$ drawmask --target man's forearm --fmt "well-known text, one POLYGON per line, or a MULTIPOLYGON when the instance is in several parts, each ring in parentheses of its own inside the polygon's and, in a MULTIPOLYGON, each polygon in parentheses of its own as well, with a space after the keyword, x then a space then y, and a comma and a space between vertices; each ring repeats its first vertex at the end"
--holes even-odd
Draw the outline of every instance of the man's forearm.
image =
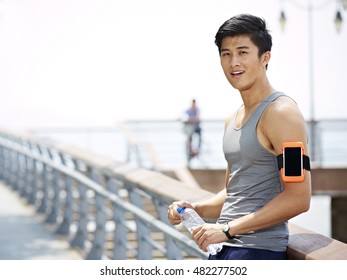
POLYGON ((225 200, 226 194, 226 190, 224 189, 218 193, 210 199, 209 199, 205 201, 196 203, 192 203, 192 207, 193 206, 195 211, 202 217, 207 218, 219 218, 221 211, 223 205, 225 200))

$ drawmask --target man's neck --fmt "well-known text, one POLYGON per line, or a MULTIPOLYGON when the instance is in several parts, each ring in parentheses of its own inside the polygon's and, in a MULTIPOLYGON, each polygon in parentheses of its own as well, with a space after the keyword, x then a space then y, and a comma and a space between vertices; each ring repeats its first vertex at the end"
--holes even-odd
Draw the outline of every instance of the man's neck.
POLYGON ((268 97, 275 91, 273 87, 269 84, 271 83, 266 82, 263 86, 259 87, 259 85, 256 89, 252 89, 240 92, 242 100, 243 100, 245 110, 251 109, 256 105, 260 103, 266 99, 268 97))

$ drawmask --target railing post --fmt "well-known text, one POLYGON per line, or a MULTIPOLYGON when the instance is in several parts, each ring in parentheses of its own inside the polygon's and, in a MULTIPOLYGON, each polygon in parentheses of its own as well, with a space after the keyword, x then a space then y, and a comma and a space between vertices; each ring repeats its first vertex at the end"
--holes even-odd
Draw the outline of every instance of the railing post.
POLYGON ((48 166, 44 164, 43 167, 43 171, 42 169, 43 175, 42 194, 40 198, 40 200, 37 205, 36 211, 40 213, 45 213, 46 210, 48 205, 48 196, 47 196, 49 185, 49 177, 50 175, 48 171, 48 166))
MULTIPOLYGON (((3 174, 5 166, 4 167, 5 162, 4 155, 4 149, 5 149, 1 144, 0 146, 0 180, 4 180, 4 178, 3 174)), ((0 136, 1 138, 1 134, 0 136)))
MULTIPOLYGON (((30 189, 31 189, 34 182, 35 166, 35 160, 30 156, 26 155, 25 158, 24 164, 26 173, 24 178, 24 184, 19 186, 18 187, 18 191, 20 195, 20 196, 28 198, 29 197, 30 189)), ((22 146, 27 149, 30 150, 30 153, 34 153, 32 148, 33 144, 29 141, 26 141, 22 143, 22 146)))
MULTIPOLYGON (((46 213, 47 215, 47 211, 50 205, 50 196, 52 192, 52 179, 54 179, 54 173, 53 169, 45 164, 43 164, 43 178, 42 193, 42 197, 40 202, 38 205, 37 211, 41 213, 46 213)), ((54 159, 49 149, 47 147, 45 150, 45 156, 50 160, 54 159)))
MULTIPOLYGON (((176 243, 174 243, 174 240, 167 235, 165 235, 165 241, 167 252, 167 259, 183 259, 182 251, 178 248, 176 243)), ((156 198, 155 203, 156 207, 158 215, 159 215, 159 219, 167 224, 169 224, 168 220, 167 219, 167 212, 168 206, 163 204, 158 200, 156 198)))
POLYGON ((25 188, 26 184, 26 160, 27 160, 25 155, 19 153, 18 156, 18 170, 17 175, 18 177, 17 182, 18 180, 17 186, 18 190, 21 190, 25 188))
POLYGON ((152 259, 152 246, 147 242, 147 238, 151 238, 151 232, 143 221, 135 217, 136 224, 137 240, 137 248, 138 246, 137 253, 137 258, 143 260, 148 260, 152 259))
POLYGON ((106 231, 105 227, 106 225, 106 214, 104 210, 106 199, 101 195, 97 193, 95 193, 96 213, 96 222, 95 220, 96 225, 92 247, 88 254, 87 253, 86 259, 91 260, 98 260, 102 258, 104 247, 106 231))
POLYGON ((71 247, 79 247, 83 249, 84 248, 84 244, 87 237, 88 211, 87 187, 83 184, 79 184, 79 205, 80 203, 79 210, 79 214, 78 227, 76 233, 74 237, 70 242, 71 247))
POLYGON ((50 212, 47 217, 45 221, 48 223, 56 223, 59 211, 60 203, 60 196, 61 180, 60 176, 61 176, 60 172, 57 170, 53 170, 52 190, 52 194, 48 194, 49 199, 52 199, 51 207, 50 212), (53 196, 52 198, 50 197, 53 196))
POLYGON ((17 151, 14 151, 12 158, 14 165, 13 163, 12 174, 12 181, 14 185, 14 189, 18 189, 20 185, 20 175, 19 177, 20 169, 20 161, 21 153, 17 151))
MULTIPOLYGON (((11 152, 10 149, 6 148, 4 150, 4 156, 3 158, 4 162, 3 177, 6 183, 9 183, 10 169, 11 164, 10 153, 11 152)), ((10 185, 9 185, 9 186, 13 187, 10 185)))
POLYGON ((73 200, 72 191, 73 179, 65 174, 65 205, 63 215, 63 219, 61 223, 58 227, 56 231, 56 233, 61 234, 68 234, 72 223, 73 209, 73 200))
POLYGON ((9 181, 10 187, 11 185, 14 190, 17 190, 18 186, 16 182, 16 172, 17 170, 16 153, 17 155, 16 151, 12 150, 10 152, 10 159, 9 178, 8 183, 9 181))
POLYGON ((126 212, 123 208, 119 207, 114 203, 112 203, 113 213, 113 219, 115 223, 115 230, 113 238, 114 243, 113 254, 112 258, 118 260, 126 259, 127 257, 127 235, 128 231, 126 225, 126 217, 125 219, 126 212))
MULTIPOLYGON (((34 160, 33 163, 33 177, 30 185, 28 186, 26 194, 28 203, 31 204, 35 204, 36 200, 37 193, 39 189, 39 186, 42 181, 43 169, 43 165, 41 162, 34 160)), ((36 151, 38 155, 42 156, 42 152, 39 145, 37 145, 39 144, 35 145, 36 151)))
MULTIPOLYGON (((152 247, 146 239, 151 238, 151 232, 146 224, 136 217, 135 218, 136 225, 137 241, 137 258, 142 260, 151 259, 152 259, 152 247)), ((140 195, 136 192, 136 188, 132 188, 131 192, 128 189, 131 202, 131 203, 142 209, 145 209, 140 195)))
POLYGON ((19 186, 19 187, 17 190, 20 195, 20 196, 25 197, 26 195, 27 189, 32 183, 34 175, 33 174, 34 172, 33 159, 28 156, 25 156, 25 173, 23 184, 19 186))
MULTIPOLYGON (((121 260, 126 259, 127 255, 127 236, 128 230, 126 226, 126 211, 120 207, 118 207, 116 203, 112 202, 112 210, 113 218, 115 229, 113 237, 113 241, 114 245, 112 258, 114 259, 121 260)), ((112 193, 119 195, 121 187, 121 183, 120 182, 108 177, 107 182, 108 190, 112 193)))

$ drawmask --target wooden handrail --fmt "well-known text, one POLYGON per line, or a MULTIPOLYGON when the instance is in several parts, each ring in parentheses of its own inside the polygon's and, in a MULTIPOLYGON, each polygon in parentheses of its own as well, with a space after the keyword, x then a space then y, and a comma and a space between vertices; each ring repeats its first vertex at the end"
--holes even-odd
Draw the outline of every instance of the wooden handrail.
POLYGON ((347 244, 341 242, 326 236, 319 234, 296 225, 289 222, 290 237, 289 242, 288 255, 289 259, 304 260, 347 260, 347 244))

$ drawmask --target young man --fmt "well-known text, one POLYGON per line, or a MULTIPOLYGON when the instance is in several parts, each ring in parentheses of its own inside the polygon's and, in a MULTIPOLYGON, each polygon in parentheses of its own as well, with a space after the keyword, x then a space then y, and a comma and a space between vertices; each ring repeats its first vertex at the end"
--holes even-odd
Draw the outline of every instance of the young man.
POLYGON ((275 90, 271 85, 266 74, 267 67, 271 57, 272 38, 267 29, 265 21, 252 15, 243 14, 231 18, 221 26, 216 35, 215 42, 219 50, 221 65, 229 83, 240 92, 244 104, 226 120, 223 144, 223 149, 228 165, 226 172, 226 188, 209 200, 196 203, 190 203, 186 201, 175 202, 169 207, 168 218, 171 224, 179 224, 180 220, 177 211, 177 206, 193 207, 202 217, 218 219, 216 224, 208 223, 201 227, 196 228, 192 233, 193 239, 204 252, 210 243, 226 242, 221 252, 209 259, 286 259, 286 252, 288 244, 288 237, 287 220, 309 210, 310 205, 311 187, 310 172, 306 172, 303 182, 285 182, 280 174, 277 158, 282 152, 283 142, 302 142, 306 156, 308 151, 305 121, 295 102, 284 94, 275 90))

